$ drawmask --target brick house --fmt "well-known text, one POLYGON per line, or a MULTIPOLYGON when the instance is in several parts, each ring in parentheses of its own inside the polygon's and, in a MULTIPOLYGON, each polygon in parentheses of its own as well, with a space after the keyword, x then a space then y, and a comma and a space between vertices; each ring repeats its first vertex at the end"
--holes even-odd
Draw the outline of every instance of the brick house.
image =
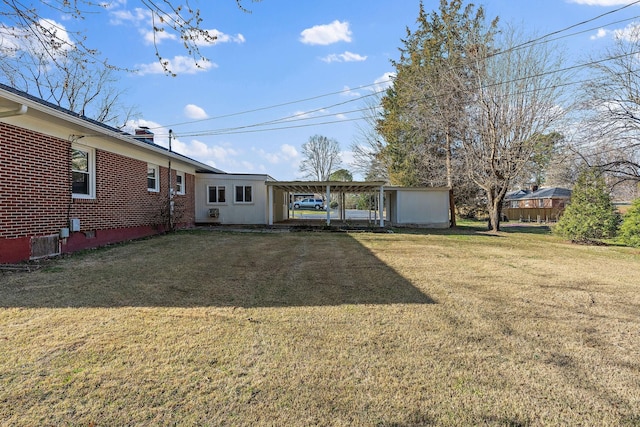
POLYGON ((196 172, 217 173, 221 171, 153 144, 151 132, 141 130, 139 135, 131 135, 76 114, 4 85, 0 85, 0 263, 11 263, 79 250, 156 234, 168 227, 169 173, 173 190, 173 221, 177 227, 189 227, 195 224, 196 172))
POLYGON ((503 213, 507 219, 512 220, 530 222, 553 222, 557 221, 570 201, 572 190, 558 187, 540 188, 534 188, 530 190, 520 190, 509 193, 505 196, 503 209, 503 213))

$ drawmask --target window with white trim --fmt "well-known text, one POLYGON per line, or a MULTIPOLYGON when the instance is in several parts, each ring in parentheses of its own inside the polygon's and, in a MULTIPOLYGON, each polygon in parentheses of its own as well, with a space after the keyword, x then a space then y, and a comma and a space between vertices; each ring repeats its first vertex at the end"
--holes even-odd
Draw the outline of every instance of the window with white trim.
POLYGON ((180 195, 184 195, 185 193, 185 174, 181 172, 176 172, 176 178, 175 189, 176 193, 180 195))
POLYGON ((207 186, 208 191, 207 192, 208 196, 207 203, 226 203, 226 186, 207 186))
POLYGON ((71 160, 72 186, 72 198, 95 198, 96 179, 95 168, 95 149, 74 144, 72 145, 71 160))
POLYGON ((159 192, 160 186, 159 166, 150 164, 148 164, 147 179, 148 191, 155 192, 159 192))
POLYGON ((238 203, 251 203, 252 201, 252 186, 236 186, 235 189, 235 202, 238 203))

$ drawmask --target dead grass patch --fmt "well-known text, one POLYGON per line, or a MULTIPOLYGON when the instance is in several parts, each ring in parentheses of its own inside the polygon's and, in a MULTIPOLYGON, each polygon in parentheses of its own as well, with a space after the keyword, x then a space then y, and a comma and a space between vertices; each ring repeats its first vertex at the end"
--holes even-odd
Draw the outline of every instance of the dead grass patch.
POLYGON ((640 253, 629 248, 573 246, 548 235, 512 232, 493 235, 466 230, 459 232, 377 234, 212 232, 174 234, 61 259, 36 272, 3 274, 0 286, 0 424, 19 425, 356 425, 637 425, 640 421, 640 253))

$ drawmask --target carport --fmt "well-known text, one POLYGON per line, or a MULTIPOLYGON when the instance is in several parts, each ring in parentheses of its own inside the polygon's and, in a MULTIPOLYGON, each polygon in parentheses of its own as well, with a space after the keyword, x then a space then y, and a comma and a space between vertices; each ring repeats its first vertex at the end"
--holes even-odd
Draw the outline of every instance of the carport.
MULTIPOLYGON (((289 206, 288 207, 290 194, 325 194, 328 204, 332 194, 339 194, 340 204, 341 209, 340 218, 344 220, 344 205, 343 198, 345 194, 377 193, 378 197, 378 207, 377 211, 379 220, 379 226, 384 228, 384 217, 383 213, 384 201, 384 182, 380 181, 356 182, 329 181, 323 182, 291 181, 287 182, 279 181, 267 181, 266 184, 268 188, 268 224, 273 226, 274 218, 274 207, 277 202, 274 198, 274 190, 282 190, 286 195, 284 202, 286 205, 285 212, 288 212, 289 206)), ((331 225, 331 212, 328 206, 326 212, 326 224, 331 225)))

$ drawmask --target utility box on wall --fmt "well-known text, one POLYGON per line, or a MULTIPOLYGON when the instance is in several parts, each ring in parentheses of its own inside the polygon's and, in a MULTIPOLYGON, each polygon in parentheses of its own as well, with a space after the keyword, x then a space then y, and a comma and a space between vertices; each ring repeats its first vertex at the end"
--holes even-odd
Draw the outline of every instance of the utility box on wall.
POLYGON ((70 219, 70 231, 72 232, 76 232, 80 231, 80 219, 78 218, 74 218, 70 219))

